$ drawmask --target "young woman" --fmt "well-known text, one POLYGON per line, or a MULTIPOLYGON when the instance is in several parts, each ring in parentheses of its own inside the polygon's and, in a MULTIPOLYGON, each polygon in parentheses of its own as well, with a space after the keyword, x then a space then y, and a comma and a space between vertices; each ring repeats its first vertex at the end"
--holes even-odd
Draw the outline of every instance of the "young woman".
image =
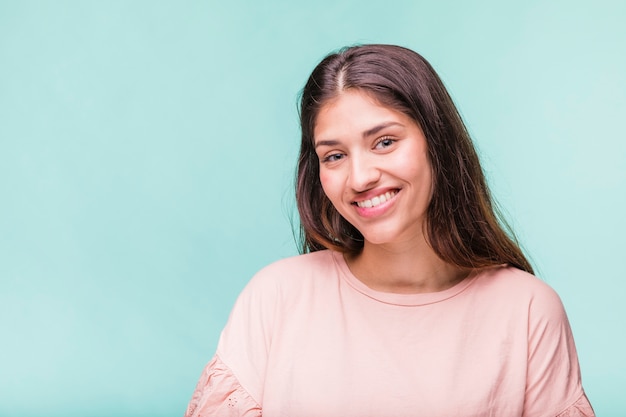
POLYGON ((421 56, 405 48, 388 45, 355 46, 328 56, 315 68, 302 92, 300 112, 302 132, 296 191, 305 254, 274 263, 258 273, 242 293, 221 336, 216 355, 203 372, 185 416, 345 417, 462 416, 594 416, 582 387, 575 346, 564 309, 555 291, 532 275, 532 268, 520 249, 499 224, 473 144, 452 101, 434 70, 421 56))

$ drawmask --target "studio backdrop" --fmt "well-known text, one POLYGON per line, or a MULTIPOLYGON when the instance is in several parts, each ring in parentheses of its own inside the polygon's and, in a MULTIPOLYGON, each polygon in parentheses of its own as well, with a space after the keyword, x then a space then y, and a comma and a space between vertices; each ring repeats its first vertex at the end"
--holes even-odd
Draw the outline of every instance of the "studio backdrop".
POLYGON ((0 415, 9 417, 182 416, 203 367, 210 359, 237 294, 256 271, 268 263, 298 253, 293 231, 298 229, 292 186, 299 141, 297 96, 313 66, 330 51, 358 43, 394 43, 416 50, 430 61, 451 92, 479 150, 494 195, 537 268, 537 275, 557 290, 567 309, 578 347, 584 385, 599 417, 625 415, 626 358, 624 250, 626 191, 626 139, 623 128, 626 112, 626 3, 618 0, 579 1, 417 0, 393 1, 52 1, 0 1, 0 415))

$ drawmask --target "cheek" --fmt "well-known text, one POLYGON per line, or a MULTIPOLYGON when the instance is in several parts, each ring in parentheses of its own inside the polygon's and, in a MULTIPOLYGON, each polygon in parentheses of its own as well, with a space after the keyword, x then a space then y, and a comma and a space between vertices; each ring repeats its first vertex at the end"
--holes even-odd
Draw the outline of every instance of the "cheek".
POLYGON ((333 193, 331 191, 332 188, 331 183, 331 178, 327 175, 321 172, 319 176, 320 181, 322 188, 324 192, 328 198, 332 198, 329 194, 333 193))
POLYGON ((420 184, 430 183, 430 181, 432 174, 431 166, 425 153, 421 152, 416 152, 412 153, 408 153, 400 155, 393 165, 395 167, 396 171, 400 173, 408 179, 417 180, 420 184))
POLYGON ((342 189, 338 180, 337 176, 320 170, 320 174, 319 176, 321 185, 324 192, 331 202, 333 202, 341 196, 342 189))

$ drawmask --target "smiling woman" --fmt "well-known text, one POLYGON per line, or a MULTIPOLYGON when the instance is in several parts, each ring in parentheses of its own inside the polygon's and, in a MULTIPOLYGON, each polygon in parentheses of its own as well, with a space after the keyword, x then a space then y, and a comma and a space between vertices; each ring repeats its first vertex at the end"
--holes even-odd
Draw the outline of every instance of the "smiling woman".
POLYGON ((204 370, 185 415, 190 416, 415 416, 594 416, 582 386, 576 350, 565 311, 556 292, 532 275, 532 267, 516 243, 498 222, 476 152, 457 110, 434 70, 421 56, 405 48, 388 45, 355 46, 328 56, 314 69, 302 93, 300 110, 302 133, 296 192, 305 254, 279 261, 259 271, 241 294, 220 339, 216 355, 204 370))
POLYGON ((367 94, 358 90, 345 92, 323 108, 318 117, 314 135, 316 151, 321 164, 319 176, 323 191, 340 214, 366 236, 367 242, 402 239, 398 236, 376 237, 367 227, 368 223, 374 227, 384 225, 386 220, 402 221, 408 224, 396 228, 397 233, 415 233, 420 235, 431 194, 431 169, 427 154, 426 140, 419 126, 408 116, 378 104, 367 94), (405 211, 396 216, 388 210, 405 203, 405 211), (326 137, 339 138, 332 141, 325 141, 326 137), (386 194, 393 198, 387 199, 386 194))

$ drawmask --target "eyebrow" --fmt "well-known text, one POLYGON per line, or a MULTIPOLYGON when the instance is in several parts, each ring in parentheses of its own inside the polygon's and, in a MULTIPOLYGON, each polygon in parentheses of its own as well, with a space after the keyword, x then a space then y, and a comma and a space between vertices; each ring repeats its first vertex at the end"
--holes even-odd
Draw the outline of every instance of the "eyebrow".
MULTIPOLYGON (((382 130, 391 126, 396 126, 405 127, 400 123, 391 121, 389 122, 382 123, 367 130, 362 133, 362 136, 364 139, 368 137, 376 134, 382 130)), ((337 140, 322 140, 315 143, 315 148, 322 146, 335 146, 341 143, 337 140)))
POLYGON ((388 127, 396 125, 399 126, 404 126, 400 123, 391 121, 389 122, 385 122, 363 132, 362 136, 365 138, 376 134, 380 131, 388 127))

